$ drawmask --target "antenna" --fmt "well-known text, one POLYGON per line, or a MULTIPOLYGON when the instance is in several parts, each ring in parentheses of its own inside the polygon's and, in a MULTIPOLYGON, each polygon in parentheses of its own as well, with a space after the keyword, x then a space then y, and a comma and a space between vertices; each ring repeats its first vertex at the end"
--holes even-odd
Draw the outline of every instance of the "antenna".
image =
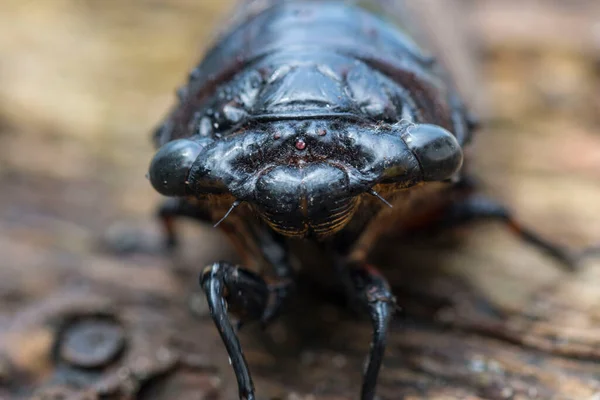
POLYGON ((243 202, 239 200, 235 200, 229 209, 226 213, 213 227, 215 228, 219 226, 231 213, 232 211, 242 203, 243 202))
POLYGON ((386 205, 391 208, 393 208, 392 204, 391 204, 385 199, 377 192, 373 189, 370 189, 369 194, 373 195, 374 196, 380 200, 386 205))

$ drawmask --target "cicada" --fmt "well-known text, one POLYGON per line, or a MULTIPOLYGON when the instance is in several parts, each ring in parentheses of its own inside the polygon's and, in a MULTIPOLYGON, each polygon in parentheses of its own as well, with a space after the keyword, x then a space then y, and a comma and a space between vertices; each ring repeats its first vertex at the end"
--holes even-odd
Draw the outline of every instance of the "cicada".
POLYGON ((423 47, 409 4, 414 3, 391 0, 289 0, 243 0, 231 21, 179 91, 179 100, 154 136, 157 152, 149 167, 149 178, 156 191, 171 198, 158 211, 167 233, 169 246, 176 245, 175 218, 186 217, 217 225, 228 235, 245 262, 240 266, 218 261, 204 269, 199 281, 207 296, 210 312, 230 357, 239 388, 239 399, 256 399, 253 381, 229 314, 235 314, 244 322, 259 321, 266 325, 279 315, 293 288, 297 272, 292 263, 298 247, 289 245, 294 241, 313 242, 332 262, 322 268, 333 268, 349 294, 368 313, 374 330, 365 369, 360 399, 374 400, 377 380, 384 355, 388 326, 397 305, 386 278, 367 259, 369 246, 377 240, 382 225, 389 225, 406 235, 428 228, 457 226, 478 219, 498 219, 518 235, 570 265, 570 253, 520 225, 504 206, 477 193, 467 172, 465 156, 477 125, 446 63, 437 58, 435 48, 423 47))

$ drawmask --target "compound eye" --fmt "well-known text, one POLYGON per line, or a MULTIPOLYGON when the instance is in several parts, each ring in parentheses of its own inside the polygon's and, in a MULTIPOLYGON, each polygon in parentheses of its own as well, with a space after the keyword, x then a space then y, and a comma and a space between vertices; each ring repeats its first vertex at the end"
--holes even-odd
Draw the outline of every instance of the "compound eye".
POLYGON ((463 161, 463 155, 462 150, 456 138, 448 131, 436 125, 428 124, 418 124, 409 128, 402 134, 402 138, 418 160, 422 171, 424 181, 440 181, 451 178, 461 168, 463 161))
POLYGON ((167 143, 160 148, 152 160, 149 169, 149 179, 155 190, 166 196, 184 196, 189 194, 187 181, 188 181, 189 170, 204 148, 201 144, 195 141, 187 139, 179 139, 167 143))

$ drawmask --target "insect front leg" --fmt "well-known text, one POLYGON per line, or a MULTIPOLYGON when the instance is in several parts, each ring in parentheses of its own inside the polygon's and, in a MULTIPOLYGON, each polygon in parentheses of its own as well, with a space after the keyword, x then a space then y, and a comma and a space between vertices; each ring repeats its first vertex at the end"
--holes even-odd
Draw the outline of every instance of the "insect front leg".
POLYGON ((253 382, 237 335, 227 315, 228 307, 236 308, 242 312, 246 318, 255 319, 260 318, 267 305, 269 294, 269 287, 263 279, 250 272, 220 261, 205 269, 200 279, 200 284, 206 294, 211 315, 229 355, 238 385, 240 399, 249 400, 255 399, 253 382))
POLYGON ((377 381, 384 356, 390 321, 394 312, 398 307, 386 278, 373 266, 362 262, 348 264, 340 264, 339 269, 348 292, 354 302, 368 313, 373 329, 372 340, 363 375, 363 380, 361 392, 361 400, 371 400, 375 399, 377 381))
POLYGON ((254 239, 265 260, 272 268, 273 276, 269 281, 252 271, 224 262, 218 262, 205 268, 200 278, 200 284, 207 297, 210 313, 222 339, 230 358, 238 384, 240 399, 249 400, 255 399, 254 388, 250 372, 235 330, 228 316, 228 310, 235 314, 239 317, 238 329, 242 323, 257 321, 265 326, 279 315, 293 285, 293 272, 288 260, 287 250, 283 242, 274 237, 268 232, 254 232, 254 239))

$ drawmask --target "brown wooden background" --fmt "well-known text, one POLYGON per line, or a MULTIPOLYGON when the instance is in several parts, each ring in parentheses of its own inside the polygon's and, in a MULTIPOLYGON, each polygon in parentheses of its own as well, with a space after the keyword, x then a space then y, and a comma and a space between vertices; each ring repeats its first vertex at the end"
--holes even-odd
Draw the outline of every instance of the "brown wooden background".
MULTIPOLYGON (((152 153, 148 133, 173 101, 173 91, 207 45, 211 30, 221 21, 228 2, 187 0, 155 1, 3 0, 0 5, 0 398, 88 399, 234 399, 236 390, 226 355, 196 287, 196 276, 204 263, 217 257, 234 257, 215 231, 185 224, 187 234, 182 251, 173 259, 157 255, 119 256, 106 251, 104 243, 131 231, 150 244, 158 241, 158 231, 151 218, 157 198, 143 176, 152 153)), ((395 324, 379 392, 383 399, 600 399, 600 263, 589 261, 578 274, 563 273, 553 262, 494 224, 468 230, 462 248, 433 251, 415 244, 408 247, 417 257, 385 251, 378 259, 394 283, 404 311, 395 324)), ((488 192, 510 204, 522 219, 555 240, 577 247, 600 240, 600 7, 596 1, 469 1, 468 23, 479 43, 485 91, 492 106, 488 127, 477 139, 476 165, 488 192)), ((312 293, 303 293, 291 307, 289 315, 264 334, 251 327, 242 336, 261 398, 340 400, 357 397, 363 358, 368 345, 369 326, 312 293)), ((381 248, 396 248, 390 241, 381 248)))

